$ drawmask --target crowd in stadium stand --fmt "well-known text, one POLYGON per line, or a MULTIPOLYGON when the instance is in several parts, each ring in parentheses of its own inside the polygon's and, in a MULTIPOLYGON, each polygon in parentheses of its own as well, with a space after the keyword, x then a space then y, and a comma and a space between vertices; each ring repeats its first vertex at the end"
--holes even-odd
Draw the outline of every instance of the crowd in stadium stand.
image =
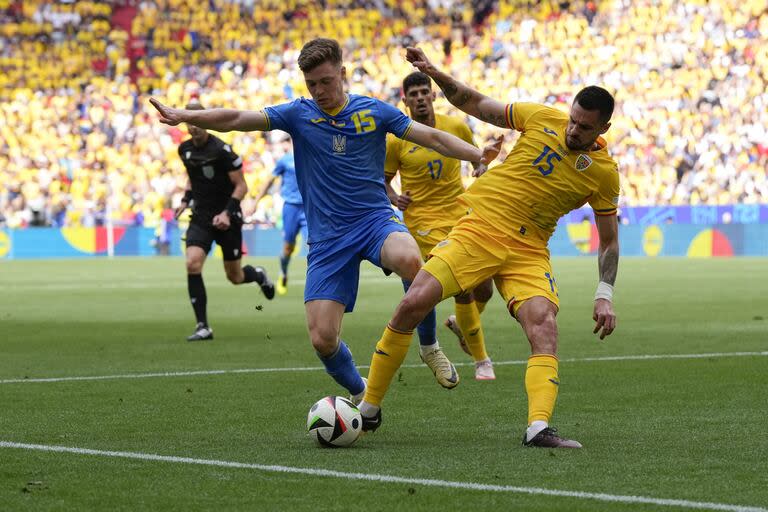
MULTIPOLYGON (((618 108, 607 137, 623 177, 622 205, 768 203, 768 9, 764 0, 548 1, 494 0, 208 0, 146 0, 135 2, 57 2, 0 0, 0 226, 91 226, 105 224, 107 217, 120 224, 155 226, 179 200, 187 178, 175 149, 186 136, 185 128, 161 126, 147 100, 151 94, 176 107, 198 98, 205 106, 257 109, 307 94, 295 60, 304 41, 317 36, 337 38, 344 48, 350 91, 375 96, 404 107, 399 100, 401 79, 413 69, 404 60, 404 45, 419 44, 436 63, 488 95, 506 102, 537 100, 566 108, 575 92, 584 85, 601 84, 616 94, 618 108)), ((257 206, 252 202, 280 155, 275 136, 256 132, 222 134, 245 159, 244 172, 251 191, 243 209, 266 226, 279 222, 279 195, 271 195, 257 206)), ((480 143, 503 131, 468 118, 480 143)), ((438 112, 457 113, 443 98, 435 105, 438 112)), ((506 151, 517 135, 507 130, 506 151)))

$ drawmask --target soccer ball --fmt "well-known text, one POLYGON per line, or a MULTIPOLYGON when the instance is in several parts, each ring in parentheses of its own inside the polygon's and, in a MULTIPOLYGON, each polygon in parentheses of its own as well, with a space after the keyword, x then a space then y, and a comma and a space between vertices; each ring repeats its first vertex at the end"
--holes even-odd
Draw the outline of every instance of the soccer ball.
POLYGON ((308 434, 321 446, 330 447, 344 447, 349 446, 355 442, 360 434, 362 426, 362 418, 359 409, 348 399, 336 396, 327 396, 316 402, 309 411, 307 421, 308 434))

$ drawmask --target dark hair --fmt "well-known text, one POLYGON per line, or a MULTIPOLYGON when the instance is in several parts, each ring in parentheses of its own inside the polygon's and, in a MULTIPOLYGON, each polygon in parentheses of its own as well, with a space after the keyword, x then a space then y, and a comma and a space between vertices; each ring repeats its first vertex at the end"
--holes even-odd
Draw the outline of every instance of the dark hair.
POLYGON ((199 101, 193 101, 186 105, 185 109, 188 110, 205 110, 201 103, 197 102, 199 101))
POLYGON ((424 73, 417 71, 412 73, 405 77, 402 84, 402 90, 404 95, 406 94, 408 89, 415 86, 428 85, 431 90, 432 82, 430 77, 424 73))
POLYGON ((316 38, 306 43, 301 50, 298 59, 298 65, 302 72, 308 72, 327 61, 333 64, 341 64, 342 60, 342 52, 337 40, 326 38, 316 38))
POLYGON ((590 111, 599 110, 600 114, 600 122, 607 123, 611 119, 614 109, 615 102, 613 96, 606 90, 598 86, 589 86, 580 90, 574 99, 574 103, 578 103, 584 109, 590 111))

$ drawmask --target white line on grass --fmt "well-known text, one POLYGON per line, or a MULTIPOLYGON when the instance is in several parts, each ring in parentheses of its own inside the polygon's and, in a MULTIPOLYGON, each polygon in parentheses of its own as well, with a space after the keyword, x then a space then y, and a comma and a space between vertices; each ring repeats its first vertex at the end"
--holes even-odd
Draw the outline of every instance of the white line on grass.
POLYGON ((552 496, 569 498, 588 499, 606 502, 680 507, 690 509, 711 510, 737 512, 768 512, 765 508, 706 502, 700 502, 677 499, 669 499, 587 492, 558 490, 541 488, 500 485, 430 479, 411 478, 377 474, 351 473, 321 469, 259 464, 161 455, 136 452, 109 451, 50 445, 45 445, 0 441, 0 448, 17 449, 119 458, 243 469, 251 469, 268 472, 284 473, 367 481, 483 491, 552 496))
MULTIPOLYGON (((38 378, 20 378, 0 380, 0 384, 35 383, 48 383, 78 381, 88 381, 169 377, 203 376, 233 374, 317 371, 325 370, 323 367, 285 367, 281 368, 254 368, 219 370, 201 370, 105 375, 38 378)), ((738 352, 687 354, 628 355, 561 359, 561 362, 585 362, 649 360, 682 359, 696 359, 757 356, 768 356, 768 350, 759 352, 738 352)), ((521 365, 526 364, 528 360, 509 360, 507 361, 493 361, 494 366, 509 365, 521 365)), ((421 368, 423 364, 403 364, 402 368, 421 368)), ((462 363, 454 363, 455 366, 474 366, 474 362, 464 362, 462 363)), ((365 365, 357 367, 363 370, 370 367, 365 365)))
MULTIPOLYGON (((26 292, 36 292, 103 289, 153 289, 186 288, 187 284, 180 280, 166 281, 139 281, 106 283, 101 281, 90 281, 37 283, 21 282, 4 284, 4 289, 17 290, 22 290, 26 292)), ((392 283, 402 287, 402 282, 398 279, 384 276, 380 275, 361 276, 361 283, 392 283)), ((206 285, 206 287, 219 288, 230 288, 226 282, 216 281, 206 285)), ((290 280, 290 286, 299 286, 307 284, 304 279, 290 280)))

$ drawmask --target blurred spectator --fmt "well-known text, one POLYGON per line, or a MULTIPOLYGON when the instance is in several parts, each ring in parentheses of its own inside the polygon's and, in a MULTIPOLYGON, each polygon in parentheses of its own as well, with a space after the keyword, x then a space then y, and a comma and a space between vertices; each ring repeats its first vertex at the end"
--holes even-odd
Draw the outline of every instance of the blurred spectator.
MULTIPOLYGON (((295 61, 304 41, 320 35, 337 38, 345 48, 350 91, 372 95, 399 104, 400 80, 411 68, 403 59, 403 45, 420 44, 435 61, 490 96, 508 102, 526 100, 547 102, 566 108, 574 91, 597 82, 616 94, 618 106, 608 138, 623 177, 622 205, 768 203, 768 11, 765 0, 659 0, 652 2, 605 0, 560 2, 521 0, 260 0, 218 0, 143 0, 139 2, 54 2, 27 0, 0 2, 0 216, 8 227, 102 225, 109 210, 114 224, 160 226, 168 200, 174 207, 182 195, 186 176, 174 151, 186 134, 183 127, 168 128, 156 122, 146 100, 151 93, 176 106, 197 98, 207 105, 256 109, 307 94, 295 61)), ((267 133, 227 133, 222 136, 242 153, 249 190, 258 192, 269 175, 279 151, 267 133)), ((280 197, 261 202, 254 217, 261 226, 278 224, 280 197)), ((469 118, 479 142, 501 131, 489 125, 469 118)), ((438 110, 460 116, 444 101, 438 101, 438 110)), ((507 130, 509 147, 518 135, 507 130)))

